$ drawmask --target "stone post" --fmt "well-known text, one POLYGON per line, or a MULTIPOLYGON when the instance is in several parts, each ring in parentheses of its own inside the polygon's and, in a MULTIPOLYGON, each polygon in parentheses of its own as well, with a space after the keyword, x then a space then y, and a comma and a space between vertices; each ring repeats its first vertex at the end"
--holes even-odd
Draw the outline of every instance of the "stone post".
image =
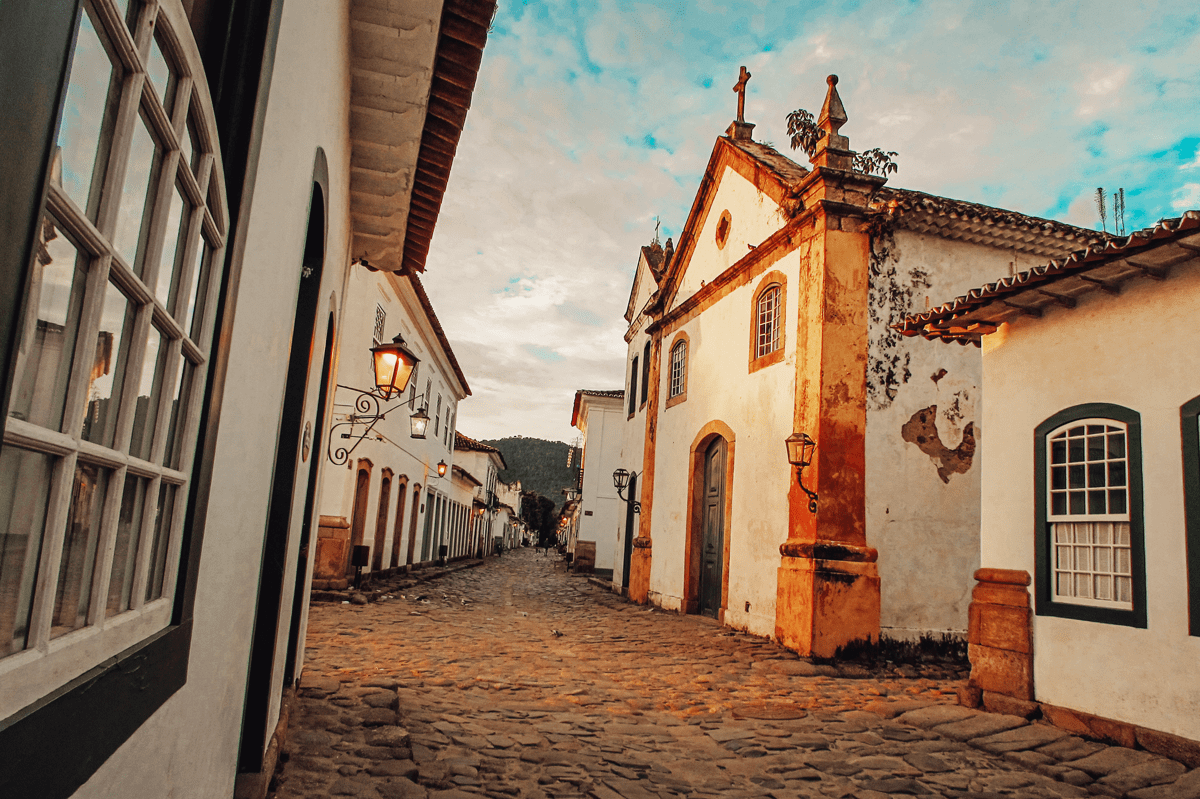
POLYGON ((1027 571, 986 568, 975 571, 976 584, 969 609, 968 650, 971 667, 969 685, 986 693, 994 693, 1026 701, 1034 700, 1033 667, 1032 615, 1028 587, 1032 581, 1027 571))
MULTIPOLYGON (((812 218, 812 245, 801 271, 794 432, 809 434, 817 443, 813 463, 804 470, 804 484, 819 494, 818 513, 810 514, 807 497, 799 487, 793 467, 789 496, 789 538, 780 548, 775 635, 781 643, 805 656, 831 657, 837 649, 855 640, 879 639, 880 591, 876 551, 867 545, 865 530, 865 465, 867 318, 870 237, 863 223, 870 197, 885 179, 855 172, 848 139, 837 132, 847 118, 836 89, 837 77, 832 75, 819 123, 825 133, 812 157, 813 170, 796 188, 801 214, 812 218)), ((783 458, 784 442, 778 444, 783 458)))

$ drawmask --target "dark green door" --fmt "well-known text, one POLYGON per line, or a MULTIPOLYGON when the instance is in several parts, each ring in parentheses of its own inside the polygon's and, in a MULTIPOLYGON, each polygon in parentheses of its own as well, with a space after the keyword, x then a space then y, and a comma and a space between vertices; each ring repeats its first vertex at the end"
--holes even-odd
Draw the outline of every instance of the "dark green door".
POLYGON ((702 526, 702 545, 700 583, 700 613, 715 618, 722 604, 722 586, 723 566, 726 441, 722 438, 716 438, 708 447, 705 457, 702 526))

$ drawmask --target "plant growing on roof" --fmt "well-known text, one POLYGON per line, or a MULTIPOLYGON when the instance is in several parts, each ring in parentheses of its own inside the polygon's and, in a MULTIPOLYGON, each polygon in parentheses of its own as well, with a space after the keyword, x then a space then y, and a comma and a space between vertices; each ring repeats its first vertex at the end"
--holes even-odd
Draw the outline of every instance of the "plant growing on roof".
MULTIPOLYGON (((826 132, 818 126, 817 121, 813 114, 805 109, 797 109, 787 114, 786 119, 791 148, 803 150, 811 160, 821 139, 825 137, 826 132)), ((853 160, 853 170, 863 174, 876 174, 885 177, 897 171, 898 166, 895 160, 897 152, 874 148, 862 153, 855 153, 853 160)))

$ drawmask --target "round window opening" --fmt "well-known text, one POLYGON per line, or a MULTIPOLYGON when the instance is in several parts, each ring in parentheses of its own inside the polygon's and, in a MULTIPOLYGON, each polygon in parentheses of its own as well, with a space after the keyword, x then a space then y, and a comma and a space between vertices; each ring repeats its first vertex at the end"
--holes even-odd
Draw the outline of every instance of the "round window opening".
POLYGON ((716 242, 719 248, 723 248, 727 241, 730 229, 731 217, 729 210, 723 211, 716 228, 716 242))

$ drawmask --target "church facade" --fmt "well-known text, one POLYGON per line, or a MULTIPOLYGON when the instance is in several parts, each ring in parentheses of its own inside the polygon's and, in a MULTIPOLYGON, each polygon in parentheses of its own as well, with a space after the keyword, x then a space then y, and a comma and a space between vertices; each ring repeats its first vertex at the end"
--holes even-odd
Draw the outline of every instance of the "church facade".
POLYGON ((630 298, 625 467, 639 470, 640 520, 631 548, 628 594, 639 601, 718 618, 728 625, 775 638, 801 653, 828 656, 853 639, 965 631, 972 573, 978 567, 979 471, 973 455, 981 442, 979 354, 967 350, 914 348, 888 325, 933 297, 977 284, 982 276, 1021 268, 1079 245, 1090 232, 1046 220, 887 186, 885 179, 856 170, 848 139, 838 133, 847 118, 832 75, 819 122, 823 134, 808 170, 751 137, 753 126, 739 118, 716 143, 677 245, 644 248, 630 298), (816 445, 799 475, 787 443, 805 438, 816 445))

